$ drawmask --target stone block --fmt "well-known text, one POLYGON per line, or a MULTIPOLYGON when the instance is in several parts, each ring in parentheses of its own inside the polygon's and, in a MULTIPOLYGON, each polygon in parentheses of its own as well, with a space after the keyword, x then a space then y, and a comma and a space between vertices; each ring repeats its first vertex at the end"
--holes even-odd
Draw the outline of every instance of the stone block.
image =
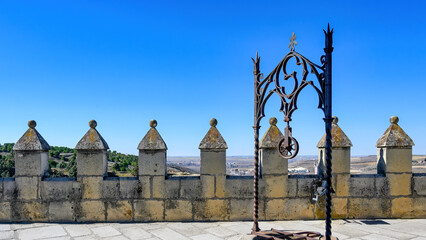
POLYGON ((393 174, 389 173, 385 176, 387 176, 389 183, 389 188, 391 197, 392 196, 404 196, 411 195, 411 183, 412 175, 410 174, 393 174))
POLYGON ((297 192, 297 196, 300 197, 311 197, 314 191, 313 186, 314 182, 318 180, 315 178, 298 178, 297 185, 298 183, 297 192))
POLYGON ((264 176, 270 174, 278 174, 287 175, 288 173, 288 159, 285 159, 280 156, 277 150, 278 149, 270 148, 260 149, 260 171, 262 176, 264 176))
POLYGON ((11 203, 9 202, 0 202, 0 221, 3 222, 7 222, 11 220, 11 203))
POLYGON ((417 218, 426 218, 426 197, 418 197, 412 199, 412 216, 410 217, 417 218))
POLYGON ((224 198, 226 195, 227 197, 227 184, 228 180, 227 180, 225 175, 216 175, 215 178, 215 194, 217 198, 224 198))
MULTIPOLYGON (((253 219, 253 199, 231 199, 230 202, 230 221, 249 221, 253 219)), ((259 201, 258 210, 258 215, 260 220, 264 220, 265 218, 264 203, 263 201, 259 201)))
POLYGON ((200 174, 203 175, 225 175, 226 173, 226 153, 225 149, 221 150, 201 150, 200 155, 200 174))
POLYGON ((3 196, 4 200, 16 200, 18 195, 18 191, 17 189, 15 180, 4 180, 3 178, 3 196))
POLYGON ((74 204, 68 201, 63 201, 57 202, 50 202, 49 205, 49 221, 58 222, 73 222, 75 221, 74 214, 74 204))
POLYGON ((112 201, 107 203, 107 221, 120 222, 128 222, 133 220, 133 211, 132 202, 130 201, 112 201))
POLYGON ((73 186, 75 182, 73 181, 41 181, 40 184, 40 191, 41 199, 43 200, 56 201, 72 199, 74 198, 76 194, 74 190, 73 186))
POLYGON ((38 187, 40 179, 40 177, 16 177, 15 180, 17 191, 17 198, 21 200, 34 200, 38 199, 38 187))
POLYGON ((389 199, 383 198, 350 198, 349 203, 349 218, 389 218, 391 215, 391 203, 389 199))
POLYGON ((140 177, 141 176, 165 176, 166 174, 167 167, 166 166, 166 150, 150 151, 140 150, 139 153, 138 169, 140 177))
POLYGON ((106 179, 101 182, 101 191, 102 199, 110 199, 115 200, 119 198, 120 192, 119 194, 120 180, 115 178, 113 179, 106 179))
MULTIPOLYGON (((348 214, 348 198, 333 198, 332 201, 332 218, 337 219, 342 219, 347 218, 348 214)), ((318 202, 315 205, 315 218, 318 219, 325 219, 325 211, 326 207, 325 200, 325 196, 320 198, 319 198, 318 202)))
POLYGON ((267 175, 262 178, 265 184, 265 190, 264 197, 267 198, 282 198, 286 196, 287 190, 287 175, 269 176, 268 177, 267 175))
POLYGON ((4 199, 3 198, 3 180, 4 179, 0 178, 0 200, 4 199))
POLYGON ((267 221, 270 220, 279 220, 302 219, 314 219, 314 205, 310 201, 310 199, 276 199, 270 200, 266 202, 265 216, 267 221))
POLYGON ((192 205, 191 201, 187 200, 166 200, 165 203, 165 221, 189 221, 193 220, 192 215, 192 205))
POLYGON ((226 178, 225 188, 226 187, 225 197, 230 198, 252 198, 253 196, 253 179, 249 178, 239 177, 234 177, 230 178, 226 178))
POLYGON ((357 197, 355 196, 364 197, 374 197, 375 195, 375 178, 371 177, 351 177, 350 180, 350 196, 352 196, 357 197))
POLYGON ((340 197, 344 197, 349 196, 350 175, 351 174, 336 174, 333 179, 334 179, 336 184, 335 184, 334 188, 336 193, 336 196, 340 197))
POLYGON ((132 199, 139 198, 142 192, 142 188, 140 183, 138 180, 134 180, 124 179, 119 181, 120 187, 119 186, 120 197, 124 199, 132 199))
POLYGON ((189 179, 183 178, 179 181, 181 181, 180 186, 180 199, 200 199, 202 196, 202 192, 201 183, 200 179, 188 178, 189 179))
POLYGON ((102 187, 103 177, 82 177, 80 181, 82 183, 83 193, 83 199, 101 199, 102 197, 102 187))
POLYGON ((389 197, 389 185, 388 180, 386 177, 380 176, 375 178, 376 187, 376 191, 375 196, 378 197, 389 197))
POLYGON ((47 221, 48 219, 48 207, 47 203, 43 202, 22 202, 18 201, 20 202, 14 202, 14 204, 10 206, 12 207, 12 213, 11 211, 12 217, 12 221, 29 221, 33 222, 40 221, 47 221))
POLYGON ((426 196, 426 176, 413 176, 413 181, 414 187, 413 185, 414 192, 416 195, 421 196, 426 196))
POLYGON ((179 198, 180 186, 179 188, 180 183, 180 179, 164 179, 164 176, 156 176, 152 177, 152 198, 169 199, 175 199, 179 198))
POLYGON ((413 207, 412 198, 405 197, 402 197, 398 198, 392 199, 392 218, 403 218, 412 217, 412 209, 413 207))
POLYGON ((77 150, 77 156, 76 160, 77 164, 77 176, 107 176, 107 157, 106 150, 77 150))
POLYGON ((229 200, 213 199, 208 200, 194 201, 194 220, 215 221, 222 221, 229 220, 229 200))
MULTIPOLYGON (((333 148, 332 151, 332 172, 336 174, 339 173, 344 173, 349 174, 350 172, 350 147, 346 147, 342 148, 333 148)), ((324 158, 324 166, 325 164, 325 156, 324 158)))
POLYGON ((80 205, 80 211, 81 209, 80 215, 78 219, 78 221, 82 222, 91 221, 106 221, 106 214, 105 203, 102 201, 82 201, 80 205))
MULTIPOLYGON (((200 176, 201 186, 201 198, 214 198, 215 196, 215 176, 207 175, 202 175, 200 176)), ((224 192, 223 193, 224 195, 224 192)))
POLYGON ((40 177, 44 175, 49 169, 48 162, 48 151, 16 151, 15 156, 15 177, 22 176, 36 176, 40 177))
POLYGON ((385 165, 385 172, 388 173, 411 173, 412 171, 412 149, 410 148, 378 148, 378 162, 384 161, 385 165), (381 154, 381 149, 383 149, 383 151, 381 154))
POLYGON ((143 198, 151 198, 151 177, 147 176, 139 176, 140 187, 141 192, 139 194, 140 197, 143 198))
POLYGON ((160 200, 135 200, 134 205, 134 211, 135 211, 134 215, 135 221, 163 221, 164 219, 164 201, 160 200))

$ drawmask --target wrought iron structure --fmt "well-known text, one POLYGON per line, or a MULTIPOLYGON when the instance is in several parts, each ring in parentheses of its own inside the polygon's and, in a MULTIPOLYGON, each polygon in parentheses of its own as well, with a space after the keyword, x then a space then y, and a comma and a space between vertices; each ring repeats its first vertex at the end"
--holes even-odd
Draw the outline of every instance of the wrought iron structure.
POLYGON ((264 79, 260 69, 260 58, 257 53, 255 59, 252 58, 254 66, 254 138, 255 146, 254 157, 255 161, 254 172, 254 199, 253 224, 252 233, 257 235, 261 234, 258 223, 258 204, 259 162, 259 135, 260 123, 265 114, 265 106, 270 97, 274 94, 278 95, 281 101, 280 111, 284 113, 284 120, 287 124, 285 131, 284 138, 279 142, 278 149, 281 156, 288 159, 293 158, 297 155, 299 149, 299 145, 297 141, 292 135, 292 130, 290 126, 293 112, 297 109, 297 100, 300 93, 306 86, 312 86, 316 91, 319 99, 318 108, 323 109, 326 135, 325 155, 326 167, 326 228, 325 235, 327 240, 331 240, 331 179, 332 175, 331 162, 331 134, 332 112, 332 53, 333 49, 332 42, 333 29, 328 25, 327 31, 324 29, 325 37, 325 46, 324 50, 325 54, 320 57, 321 65, 315 64, 302 55, 295 51, 296 41, 296 35, 293 33, 289 43, 290 52, 282 59, 274 70, 264 79), (300 81, 296 71, 289 72, 286 67, 291 59, 294 59, 297 66, 301 66, 303 70, 300 81), (294 87, 288 90, 280 84, 280 80, 289 81, 291 78, 294 82, 294 87), (308 81, 308 76, 314 76, 317 81, 308 81))

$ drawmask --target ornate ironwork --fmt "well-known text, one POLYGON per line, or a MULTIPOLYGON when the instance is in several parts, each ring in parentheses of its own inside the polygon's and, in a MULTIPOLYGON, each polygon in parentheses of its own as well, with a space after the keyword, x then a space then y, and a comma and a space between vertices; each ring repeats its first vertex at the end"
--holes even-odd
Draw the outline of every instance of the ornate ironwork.
POLYGON ((300 93, 306 86, 310 86, 314 88, 318 96, 318 108, 323 110, 325 118, 326 142, 325 150, 326 162, 326 240, 331 239, 331 151, 331 124, 332 120, 331 89, 331 65, 332 61, 331 54, 333 50, 332 43, 332 36, 333 32, 328 24, 327 32, 324 29, 325 37, 325 46, 324 50, 325 54, 320 59, 321 65, 317 65, 302 55, 295 51, 296 41, 296 36, 293 31, 289 46, 290 51, 278 64, 274 70, 265 79, 260 71, 260 58, 256 52, 256 58, 252 58, 254 66, 254 127, 255 147, 254 156, 255 160, 254 173, 254 204, 253 223, 252 233, 259 233, 258 218, 258 192, 259 170, 259 135, 260 123, 265 114, 265 105, 273 94, 277 94, 281 102, 280 110, 284 115, 284 120, 287 124, 285 131, 284 137, 279 143, 277 148, 281 156, 288 159, 293 158, 297 155, 299 148, 298 142, 292 135, 292 130, 290 123, 292 119, 292 115, 297 108, 297 100, 300 93), (288 71, 287 66, 292 58, 295 62, 296 66, 300 66, 302 69, 300 80, 296 71, 288 71), (280 80, 289 81, 291 78, 294 83, 293 88, 289 89, 281 85, 280 80), (309 76, 314 76, 315 81, 308 81, 309 76))

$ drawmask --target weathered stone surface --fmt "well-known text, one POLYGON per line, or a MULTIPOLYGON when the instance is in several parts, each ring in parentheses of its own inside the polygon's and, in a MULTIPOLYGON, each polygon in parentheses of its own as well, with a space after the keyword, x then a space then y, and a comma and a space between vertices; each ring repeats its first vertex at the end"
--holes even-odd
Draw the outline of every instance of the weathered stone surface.
POLYGON ((140 188, 141 192, 139 195, 141 198, 151 198, 151 177, 147 176, 138 176, 139 180, 141 189, 140 188))
POLYGON ((269 174, 278 174, 287 175, 288 173, 288 159, 285 159, 280 156, 276 148, 265 148, 260 150, 260 171, 263 177, 269 174))
POLYGON ((374 197, 375 195, 375 179, 371 177, 351 177, 350 180, 350 196, 361 197, 374 197))
POLYGON ((3 196, 4 200, 13 200, 17 199, 18 193, 17 187, 16 186, 16 182, 10 179, 6 180, 3 179, 3 196))
POLYGON ((180 199, 198 199, 202 197, 202 194, 201 183, 200 179, 187 179, 183 178, 182 180, 181 178, 180 195, 180 199))
POLYGON ((412 213, 411 217, 416 218, 426 218, 426 197, 416 197, 418 198, 413 198, 412 203, 412 213))
POLYGON ((138 174, 141 176, 163 176, 163 179, 166 174, 167 169, 166 162, 166 152, 165 150, 153 151, 147 151, 141 150, 139 151, 138 168, 138 174))
POLYGON ((389 173, 385 176, 387 176, 389 183, 389 188, 391 197, 392 196, 404 196, 411 195, 411 181, 412 175, 410 174, 393 174, 389 173))
POLYGON ((290 176, 287 180, 287 197, 296 197, 297 195, 297 189, 298 185, 297 180, 299 179, 295 178, 290 178, 290 176))
POLYGON ((82 177, 80 181, 83 185, 83 199, 101 199, 102 197, 102 185, 103 177, 82 177))
POLYGON ((314 219, 314 206, 308 198, 300 199, 293 199, 289 198, 287 199, 276 199, 270 200, 266 202, 266 208, 265 210, 266 220, 272 220, 305 219, 314 219))
POLYGON ((349 218, 386 218, 390 217, 391 213, 391 203, 389 199, 381 198, 350 198, 349 203, 349 218))
POLYGON ((25 200, 36 200, 38 197, 38 193, 39 177, 18 177, 15 179, 17 190, 17 195, 18 199, 25 200))
POLYGON ((413 207, 412 198, 405 197, 402 197, 398 198, 392 199, 392 217, 395 218, 404 218, 411 217, 412 215, 412 209, 413 207))
POLYGON ((11 203, 9 202, 0 202, 0 221, 5 222, 10 221, 11 215, 11 203))
POLYGON ((101 182, 101 189, 102 199, 111 199, 115 200, 119 198, 119 191, 120 181, 117 179, 106 179, 101 182))
POLYGON ((166 179, 165 180, 163 176, 156 176, 152 177, 152 198, 171 199, 175 199, 179 198, 180 189, 179 184, 180 186, 180 182, 179 179, 166 179))
POLYGON ((333 185, 336 195, 336 196, 341 197, 349 196, 350 175, 350 174, 337 174, 333 176, 333 181, 336 183, 334 187, 333 185))
POLYGON ((399 120, 398 117, 393 116, 390 120, 391 124, 387 130, 385 132, 379 139, 376 144, 376 147, 408 147, 410 148, 415 145, 412 139, 403 131, 401 127, 397 124, 399 120))
POLYGON ((142 187, 139 181, 137 180, 124 179, 120 179, 119 183, 120 185, 119 189, 120 195, 121 198, 126 199, 132 199, 139 198, 142 192, 142 187))
POLYGON ((59 202, 50 202, 49 205, 49 221, 60 222, 74 222, 75 218, 74 217, 74 204, 68 201, 63 202, 63 201, 59 202))
POLYGON ((269 198, 281 198, 286 196, 287 192, 287 175, 279 175, 277 176, 265 176, 264 175, 263 180, 265 184, 265 190, 264 197, 269 198))
MULTIPOLYGON (((52 201, 67 200, 75 198, 78 193, 79 192, 75 192, 74 184, 80 184, 73 181, 41 181, 40 184, 40 193, 41 199, 46 200, 52 201)), ((77 191, 79 190, 78 188, 77 191)))
POLYGON ((164 219, 164 201, 156 200, 135 200, 134 204, 135 214, 134 213, 135 221, 163 221, 164 219))
MULTIPOLYGON (((332 128, 331 132, 332 136, 332 147, 335 148, 340 148, 351 147, 353 146, 350 140, 343 131, 337 124, 338 120, 337 117, 333 117, 334 119, 332 124, 332 128)), ((317 147, 320 148, 325 148, 326 137, 325 133, 319 142, 318 141, 317 147)))
POLYGON ((388 197, 389 195, 389 185, 388 178, 380 176, 375 178, 376 184, 376 197, 388 197))
POLYGON ((378 174, 384 175, 387 173, 412 173, 412 148, 391 148, 385 147, 383 148, 377 148, 377 162, 378 174))
POLYGON ((211 199, 212 200, 207 200, 195 201, 194 204, 194 220, 215 221, 221 221, 228 220, 229 218, 229 200, 211 199))
POLYGON ((422 196, 426 196, 426 176, 413 176, 414 192, 417 195, 422 196))
POLYGON ((75 148, 77 150, 106 150, 110 148, 104 139, 96 129, 97 124, 93 125, 91 125, 92 121, 94 121, 93 119, 89 124, 90 128, 77 144, 75 148))
MULTIPOLYGON (((253 199, 231 199, 230 202, 230 220, 233 221, 243 221, 252 220, 253 218, 253 199)), ((261 201, 259 201, 259 207, 258 212, 260 221, 265 219, 264 203, 261 199, 261 201)))
POLYGON ((278 144, 284 137, 284 136, 277 126, 276 127, 277 119, 275 118, 271 118, 269 122, 270 126, 265 133, 261 140, 259 145, 260 149, 264 149, 268 148, 277 149, 278 145, 278 144))
POLYGON ((250 178, 238 177, 227 178, 225 184, 226 188, 225 197, 230 198, 252 198, 253 196, 253 179, 250 178))
POLYGON ((107 203, 107 221, 122 222, 128 222, 133 220, 133 210, 131 201, 112 201, 107 203))
POLYGON ((80 215, 78 220, 83 222, 88 221, 105 221, 106 219, 105 213, 106 213, 105 207, 105 203, 101 201, 82 201, 80 207, 81 205, 81 215, 80 215))
POLYGON ((48 219, 48 206, 46 203, 42 202, 24 202, 18 201, 11 205, 12 209, 12 217, 13 221, 47 221, 48 219))
POLYGON ((313 184, 316 179, 314 178, 298 178, 297 196, 300 197, 308 197, 312 196, 314 190, 313 188, 313 184))
POLYGON ((215 194, 217 198, 224 198, 227 194, 227 180, 225 175, 216 175, 215 178, 215 194))
POLYGON ((13 147, 13 150, 18 151, 30 151, 45 150, 49 150, 50 148, 49 144, 44 139, 35 128, 36 124, 34 120, 32 120, 28 122, 29 128, 13 147))
POLYGON ((191 201, 185 200, 166 200, 165 203, 165 220, 168 221, 187 221, 192 220, 192 206, 191 201))
POLYGON ((202 175, 200 176, 201 186, 201 191, 202 189, 201 197, 204 198, 214 198, 215 194, 215 176, 206 175, 202 175))
POLYGON ((227 149, 228 147, 226 142, 216 127, 217 121, 213 121, 216 119, 212 119, 211 122, 211 127, 205 136, 202 140, 199 146, 199 149, 227 149))
POLYGON ((77 176, 107 176, 107 155, 105 150, 89 150, 91 151, 83 150, 78 150, 77 153, 76 164, 77 162, 77 176))
MULTIPOLYGON (((348 198, 333 198, 332 201, 332 218, 347 218, 348 216, 348 198)), ((325 196, 321 197, 320 197, 318 201, 315 205, 315 219, 325 219, 326 212, 325 211, 326 206, 325 201, 325 196)))
POLYGON ((150 129, 141 141, 138 146, 137 149, 142 150, 167 150, 167 147, 164 141, 159 133, 154 126, 153 124, 150 129))
POLYGON ((200 174, 203 175, 225 175, 226 173, 226 154, 225 150, 201 150, 200 157, 200 174))
POLYGON ((44 151, 15 151, 15 176, 19 177, 20 176, 43 176, 47 172, 49 168, 48 163, 48 150, 44 151))

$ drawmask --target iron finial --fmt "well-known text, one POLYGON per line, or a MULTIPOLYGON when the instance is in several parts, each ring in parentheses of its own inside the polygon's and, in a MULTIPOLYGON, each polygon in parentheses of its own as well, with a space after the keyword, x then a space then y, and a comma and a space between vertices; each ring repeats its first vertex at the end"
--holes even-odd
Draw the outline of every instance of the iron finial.
POLYGON ((290 39, 290 43, 288 47, 290 48, 290 51, 295 51, 295 46, 297 45, 297 41, 294 40, 296 40, 296 36, 293 31, 291 38, 290 39))

